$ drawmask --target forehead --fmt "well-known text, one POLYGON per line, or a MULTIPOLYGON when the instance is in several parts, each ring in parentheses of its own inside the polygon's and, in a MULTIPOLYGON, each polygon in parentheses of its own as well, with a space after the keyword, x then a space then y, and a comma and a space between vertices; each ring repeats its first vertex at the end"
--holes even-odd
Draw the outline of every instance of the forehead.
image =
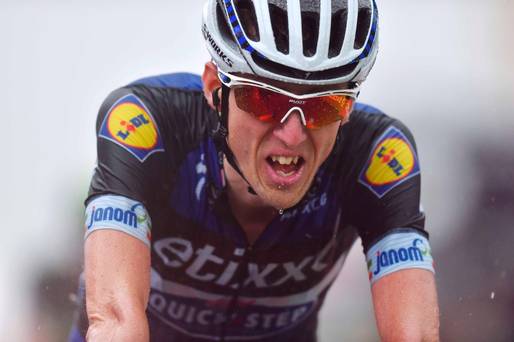
POLYGON ((241 74, 237 73, 236 75, 245 78, 254 80, 274 86, 298 95, 327 91, 332 90, 343 90, 355 87, 355 85, 349 82, 344 83, 325 85, 306 85, 286 82, 260 77, 254 75, 248 74, 241 74))

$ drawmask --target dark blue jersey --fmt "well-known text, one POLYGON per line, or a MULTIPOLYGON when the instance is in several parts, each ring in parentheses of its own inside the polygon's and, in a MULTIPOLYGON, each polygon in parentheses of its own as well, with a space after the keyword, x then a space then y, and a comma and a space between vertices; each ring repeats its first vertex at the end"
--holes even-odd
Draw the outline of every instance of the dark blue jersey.
MULTIPOLYGON (((98 162, 86 203, 90 206, 86 227, 122 224, 151 248, 152 280, 147 312, 152 341, 226 340, 315 341, 318 313, 329 287, 335 279, 353 243, 360 236, 365 253, 384 237, 392 234, 413 233, 424 239, 424 216, 420 209, 420 169, 412 135, 400 122, 369 106, 356 104, 349 123, 341 127, 333 151, 320 168, 308 192, 299 203, 275 218, 253 244, 248 243, 245 233, 232 214, 228 204, 223 173, 222 156, 213 139, 219 118, 204 99, 200 77, 189 74, 173 74, 140 80, 113 92, 101 107, 97 122, 98 142, 98 162), (113 199, 129 199, 131 204, 125 208, 90 203, 103 198, 104 202, 113 199), (147 214, 152 223, 144 224, 147 214)), ((367 260, 371 279, 381 270, 424 256, 406 248, 403 254, 400 248, 387 253, 377 252, 367 260)), ((82 309, 80 334, 85 335, 87 319, 82 309)))

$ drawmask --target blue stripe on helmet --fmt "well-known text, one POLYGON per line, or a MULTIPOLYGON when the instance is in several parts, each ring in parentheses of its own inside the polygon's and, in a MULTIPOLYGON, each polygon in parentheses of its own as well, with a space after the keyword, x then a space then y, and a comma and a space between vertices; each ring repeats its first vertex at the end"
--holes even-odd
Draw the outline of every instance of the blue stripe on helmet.
POLYGON ((266 57, 261 54, 250 45, 240 24, 233 4, 232 0, 224 0, 225 5, 229 18, 232 28, 232 30, 237 39, 237 41, 241 49, 245 50, 252 54, 255 53, 260 57, 266 59, 266 57))
POLYGON ((375 0, 373 0, 373 13, 372 24, 368 40, 366 45, 363 51, 354 61, 355 62, 359 61, 369 56, 375 41, 378 24, 378 9, 375 0))

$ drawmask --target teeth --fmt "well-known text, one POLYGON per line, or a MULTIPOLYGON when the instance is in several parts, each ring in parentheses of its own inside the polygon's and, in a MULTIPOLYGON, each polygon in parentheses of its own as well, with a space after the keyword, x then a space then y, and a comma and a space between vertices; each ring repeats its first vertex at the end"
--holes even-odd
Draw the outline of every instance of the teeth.
POLYGON ((294 160, 293 159, 292 157, 281 157, 283 156, 279 157, 279 163, 283 165, 287 165, 292 164, 290 163, 294 160))
POLYGON ((292 163, 297 164, 299 159, 299 156, 292 157, 278 156, 271 156, 271 158, 273 162, 277 162, 282 165, 288 165, 292 163))

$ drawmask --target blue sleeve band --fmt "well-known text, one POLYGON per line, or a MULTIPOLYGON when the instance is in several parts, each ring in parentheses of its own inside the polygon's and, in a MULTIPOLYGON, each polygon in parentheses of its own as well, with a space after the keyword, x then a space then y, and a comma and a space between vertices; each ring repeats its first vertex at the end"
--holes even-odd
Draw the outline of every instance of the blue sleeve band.
POLYGON ((112 229, 126 233, 140 240, 150 247, 151 233, 151 221, 147 211, 141 203, 122 196, 112 195, 103 195, 94 199, 87 205, 85 215, 85 226, 86 230, 85 239, 94 231, 104 229, 112 229))
POLYGON ((368 251, 366 256, 368 269, 369 278, 372 284, 384 276, 400 270, 416 268, 429 270, 434 273, 433 260, 429 243, 427 239, 422 235, 411 230, 400 232, 394 232, 384 237, 372 246, 368 251))

